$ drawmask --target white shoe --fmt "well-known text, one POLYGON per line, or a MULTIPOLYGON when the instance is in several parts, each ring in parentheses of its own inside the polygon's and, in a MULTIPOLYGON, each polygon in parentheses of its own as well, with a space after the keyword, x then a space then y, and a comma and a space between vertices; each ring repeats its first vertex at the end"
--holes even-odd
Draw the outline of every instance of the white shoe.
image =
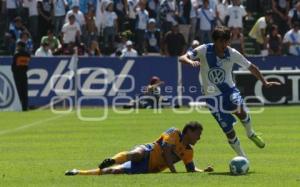
POLYGON ((73 170, 67 170, 65 173, 66 176, 73 176, 78 174, 79 172, 79 170, 75 169, 71 169, 73 170))

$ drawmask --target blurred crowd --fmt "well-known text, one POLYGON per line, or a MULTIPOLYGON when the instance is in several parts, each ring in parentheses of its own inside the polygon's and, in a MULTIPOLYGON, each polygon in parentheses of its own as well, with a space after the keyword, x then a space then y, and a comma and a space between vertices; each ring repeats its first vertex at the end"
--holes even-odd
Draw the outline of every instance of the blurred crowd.
POLYGON ((254 42, 256 54, 282 55, 284 54, 300 56, 300 1, 294 0, 1 0, 1 21, 5 20, 5 31, 2 40, 1 49, 6 51, 10 54, 15 54, 16 42, 23 41, 26 45, 26 49, 31 55, 40 56, 69 55, 74 53, 74 46, 78 48, 79 55, 90 56, 113 56, 130 57, 153 54, 169 56, 177 56, 202 44, 212 42, 211 33, 215 26, 222 25, 230 27, 232 32, 231 46, 245 55, 245 37, 254 42), (250 24, 249 30, 244 29, 250 24))

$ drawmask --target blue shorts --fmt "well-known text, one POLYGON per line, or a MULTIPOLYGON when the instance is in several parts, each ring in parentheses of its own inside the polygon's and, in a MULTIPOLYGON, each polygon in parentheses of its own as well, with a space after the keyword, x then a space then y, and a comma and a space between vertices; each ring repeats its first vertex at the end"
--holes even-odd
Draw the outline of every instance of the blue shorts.
POLYGON ((236 120, 232 113, 240 107, 244 107, 242 108, 245 109, 245 105, 242 97, 238 89, 234 87, 234 88, 230 89, 230 91, 217 96, 215 96, 211 98, 206 98, 206 102, 212 114, 222 129, 224 133, 229 133, 233 128, 234 123, 236 123, 236 120))
POLYGON ((150 153, 153 149, 154 144, 144 144, 146 145, 142 145, 135 147, 135 148, 139 147, 144 149, 145 153, 144 157, 141 161, 137 162, 130 161, 126 162, 121 165, 121 169, 122 169, 124 173, 129 174, 137 174, 148 173, 148 169, 149 163, 150 153))

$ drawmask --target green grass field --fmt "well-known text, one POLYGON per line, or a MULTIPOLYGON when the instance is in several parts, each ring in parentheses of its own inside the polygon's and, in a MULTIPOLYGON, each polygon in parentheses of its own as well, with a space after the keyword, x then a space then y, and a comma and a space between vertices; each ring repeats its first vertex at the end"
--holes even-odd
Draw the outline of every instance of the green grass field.
MULTIPOLYGON (((92 122, 82 121, 78 119, 75 112, 68 114, 53 114, 50 110, 40 111, 32 111, 23 113, 7 112, 0 113, 0 186, 105 186, 263 186, 283 186, 287 187, 300 186, 300 106, 294 107, 267 107, 262 114, 253 114, 252 117, 254 126, 257 132, 261 132, 267 144, 266 149, 260 149, 247 139, 243 128, 240 122, 235 126, 242 144, 250 160, 250 173, 245 176, 232 176, 228 174, 228 161, 236 155, 227 143, 225 137, 212 117, 208 114, 199 114, 195 112, 187 114, 174 114, 171 109, 165 109, 159 114, 155 114, 150 110, 141 110, 137 113, 124 115, 113 113, 110 109, 107 120, 100 122, 92 122), (64 176, 64 170, 75 168, 89 169, 95 168, 102 159, 120 151, 130 149, 135 145, 154 141, 163 131, 172 126, 182 128, 185 122, 198 119, 205 127, 201 141, 195 146, 195 162, 198 167, 202 168, 208 164, 214 164, 215 172, 210 174, 204 173, 184 173, 184 165, 180 161, 176 166, 179 174, 171 174, 167 171, 159 174, 104 176, 82 176, 68 177, 64 176)), ((99 116, 103 109, 85 109, 81 112, 86 116, 99 116)))

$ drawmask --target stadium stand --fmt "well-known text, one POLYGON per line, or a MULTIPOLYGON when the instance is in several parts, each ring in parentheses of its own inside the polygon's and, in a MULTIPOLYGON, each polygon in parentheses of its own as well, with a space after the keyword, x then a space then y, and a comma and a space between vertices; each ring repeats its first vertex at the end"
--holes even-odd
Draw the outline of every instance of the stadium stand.
MULTIPOLYGON (((239 18, 243 19, 242 26, 238 26, 242 32, 244 37, 244 54, 249 56, 261 54, 255 48, 256 45, 254 40, 248 36, 252 27, 260 17, 264 16, 266 11, 273 10, 273 24, 277 24, 282 37, 290 29, 293 21, 298 19, 295 14, 298 0, 283 1, 279 0, 269 0, 265 1, 257 0, 208 0, 209 6, 207 10, 209 16, 203 14, 202 8, 205 1, 201 0, 100 0, 85 0, 81 1, 75 0, 60 0, 56 1, 46 0, 42 1, 38 0, 26 0, 14 1, 2 0, 0 5, 1 11, 1 17, 6 19, 0 19, 0 24, 1 28, 6 28, 0 30, 0 55, 13 55, 14 51, 14 46, 20 37, 13 35, 14 17, 20 16, 25 27, 30 31, 33 42, 34 49, 31 54, 34 54, 41 44, 41 37, 45 35, 46 29, 51 29, 57 38, 63 43, 62 28, 63 22, 68 22, 67 16, 74 15, 81 29, 81 37, 76 39, 75 43, 67 46, 63 45, 61 50, 53 52, 54 55, 64 55, 69 54, 69 47, 76 46, 82 48, 81 55, 90 56, 90 46, 94 45, 99 46, 99 56, 118 56, 125 46, 124 35, 131 33, 125 40, 131 40, 141 57, 148 54, 142 38, 146 38, 147 29, 150 19, 152 24, 154 19, 156 25, 160 32, 160 38, 164 39, 164 34, 171 30, 173 24, 178 24, 181 32, 185 39, 186 44, 185 49, 188 49, 194 39, 201 41, 199 34, 200 24, 203 29, 203 22, 209 24, 213 27, 220 24, 230 26, 234 23, 238 22, 233 16, 232 12, 236 11, 239 18), (113 5, 113 11, 117 17, 117 23, 110 22, 112 14, 108 13, 108 7, 113 5), (35 30, 31 24, 42 25, 46 22, 40 20, 46 20, 48 24, 35 30), (31 20, 36 14, 41 23, 36 23, 31 20), (107 24, 112 25, 112 23, 117 25, 109 27, 114 29, 107 33, 107 24), (286 21, 283 28, 282 18, 278 18, 278 15, 282 15, 286 21), (114 42, 108 46, 106 42, 109 39, 114 42), (53 16, 45 15, 53 11, 53 16), (141 10, 144 6, 146 10, 141 10)), ((157 41, 149 39, 148 45, 159 46, 161 55, 166 55, 164 48, 164 40, 157 41)), ((268 29, 272 26, 268 24, 268 29)), ((286 55, 288 51, 284 51, 286 55)))

